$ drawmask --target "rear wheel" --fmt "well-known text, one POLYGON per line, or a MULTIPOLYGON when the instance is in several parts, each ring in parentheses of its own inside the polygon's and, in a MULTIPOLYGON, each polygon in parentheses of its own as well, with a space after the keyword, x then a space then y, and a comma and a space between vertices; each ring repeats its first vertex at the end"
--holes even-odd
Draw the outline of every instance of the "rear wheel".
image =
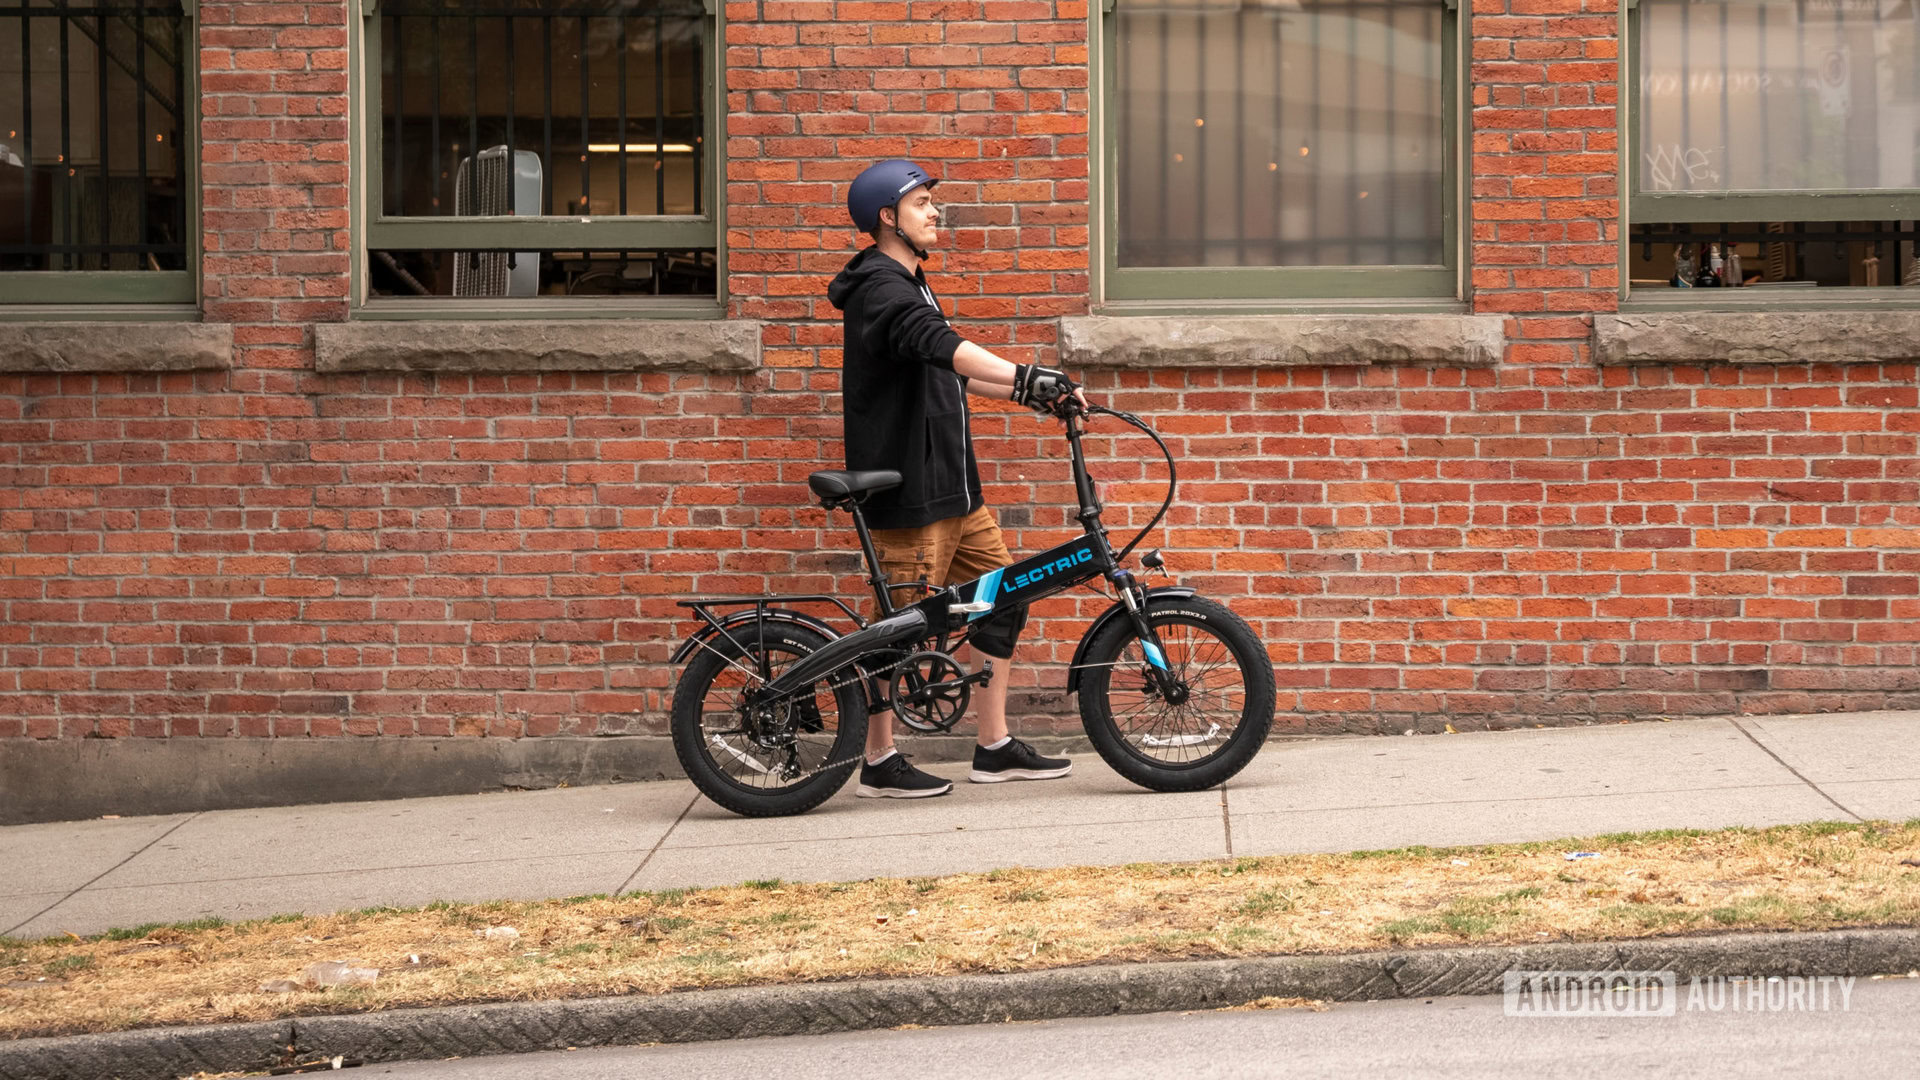
POLYGON ((729 628, 727 634, 707 638, 689 660, 674 691, 671 726, 675 751, 686 773, 703 794, 725 809, 747 816, 788 816, 812 809, 842 788, 861 758, 866 728, 866 698, 853 673, 818 683, 782 702, 758 709, 749 706, 747 691, 778 675, 792 663, 826 645, 829 639, 814 630, 787 623, 768 622, 729 628))
POLYGON ((1275 699, 1273 671, 1261 642, 1245 622, 1218 602, 1192 597, 1149 601, 1145 616, 1160 640, 1168 670, 1179 689, 1171 698, 1162 692, 1152 673, 1154 667, 1130 617, 1112 620, 1089 642, 1080 673, 1079 704, 1084 728, 1096 750, 1117 773, 1142 786, 1159 791, 1193 791, 1216 786, 1239 772, 1259 750, 1271 728, 1275 699))

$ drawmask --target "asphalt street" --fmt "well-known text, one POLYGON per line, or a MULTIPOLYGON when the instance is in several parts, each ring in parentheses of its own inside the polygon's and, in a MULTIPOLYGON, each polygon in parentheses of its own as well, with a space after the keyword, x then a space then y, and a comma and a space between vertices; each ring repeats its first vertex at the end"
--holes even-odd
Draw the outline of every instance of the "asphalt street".
POLYGON ((625 1080, 637 1076, 819 1080, 871 1075, 993 1080, 1027 1077, 1165 1080, 1170 1077, 1389 1077, 1474 1080, 1713 1076, 1911 1080, 1920 1056, 1920 979, 1856 980, 1849 995, 1830 992, 1823 1009, 1736 1011, 1724 997, 1717 1012, 1703 996, 1700 1008, 1688 1009, 1679 997, 1671 1017, 1544 1018, 1507 1016, 1499 996, 1338 1004, 1321 1013, 1303 1009, 1183 1013, 626 1048, 612 1048, 373 1067, 364 1072, 407 1080, 625 1080))

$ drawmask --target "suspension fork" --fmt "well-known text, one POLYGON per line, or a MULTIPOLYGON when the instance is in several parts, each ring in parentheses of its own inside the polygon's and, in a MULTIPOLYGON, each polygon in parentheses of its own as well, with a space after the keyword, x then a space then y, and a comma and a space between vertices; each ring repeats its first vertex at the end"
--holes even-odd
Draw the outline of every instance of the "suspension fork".
POLYGON ((1155 630, 1146 616, 1146 589, 1126 570, 1116 570, 1112 577, 1116 590, 1141 642, 1143 651, 1149 664, 1148 670, 1155 685, 1165 700, 1177 704, 1184 702, 1189 694, 1189 688, 1171 672, 1164 648, 1155 630))

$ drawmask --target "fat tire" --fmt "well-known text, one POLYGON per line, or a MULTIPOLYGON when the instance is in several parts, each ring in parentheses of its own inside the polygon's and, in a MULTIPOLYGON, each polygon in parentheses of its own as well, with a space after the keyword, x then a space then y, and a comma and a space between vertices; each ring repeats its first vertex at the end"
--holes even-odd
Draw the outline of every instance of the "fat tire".
MULTIPOLYGON (((1180 608, 1206 616, 1201 622, 1215 631, 1234 657, 1244 680, 1246 699, 1240 723, 1220 752, 1192 766, 1151 763, 1129 749, 1113 719, 1109 694, 1113 667, 1089 666, 1081 677, 1078 695, 1082 724, 1094 748, 1114 771, 1134 783, 1154 791, 1177 792, 1204 790, 1225 782, 1244 768, 1264 744, 1273 723, 1275 694, 1273 670, 1262 642, 1246 622, 1222 604, 1201 597, 1150 599, 1145 610, 1149 623, 1194 621, 1172 613, 1180 608)), ((1083 662, 1089 665, 1112 665, 1127 642, 1138 639, 1131 618, 1112 619, 1088 645, 1083 662)))
MULTIPOLYGON (((701 724, 702 706, 716 676, 729 667, 725 661, 708 648, 698 648, 687 663, 675 688, 671 713, 672 739, 677 757, 690 780, 711 801, 736 814, 751 817, 792 816, 811 810, 840 790, 852 774, 865 741, 868 699, 856 681, 834 689, 840 727, 825 760, 857 759, 822 772, 790 788, 761 794, 732 780, 710 757, 701 724)), ((826 645, 829 639, 816 631, 796 624, 770 624, 730 628, 728 632, 744 649, 759 647, 764 637, 774 638, 810 653, 826 645)), ((725 637, 707 640, 707 645, 735 661, 743 655, 725 637)))

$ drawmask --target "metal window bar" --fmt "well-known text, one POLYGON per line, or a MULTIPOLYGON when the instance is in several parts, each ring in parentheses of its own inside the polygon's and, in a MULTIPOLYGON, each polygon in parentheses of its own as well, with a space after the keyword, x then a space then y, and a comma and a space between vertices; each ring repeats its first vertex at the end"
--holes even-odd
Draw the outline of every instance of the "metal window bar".
MULTIPOLYGON (((61 148, 59 163, 65 167, 65 177, 70 180, 75 173, 72 164, 71 109, 72 90, 69 54, 70 42, 68 30, 70 18, 62 16, 59 23, 61 148)), ((73 212, 71 195, 73 184, 58 180, 60 194, 63 241, 68 245, 76 243, 73 233, 75 216, 73 212)), ((74 269, 70 247, 64 254, 62 268, 66 270, 74 269)))
POLYGON ((33 147, 33 82, 31 36, 32 19, 26 14, 27 9, 22 6, 20 15, 21 63, 22 136, 21 157, 24 165, 23 176, 23 202, 24 220, 23 237, 30 240, 34 234, 34 217, 35 201, 34 180, 36 171, 33 147))
POLYGON ((136 151, 136 166, 139 188, 137 203, 137 237, 142 243, 148 240, 148 207, 149 187, 148 176, 146 94, 146 57, 148 49, 145 33, 144 11, 137 10, 135 16, 135 47, 136 151))
MULTIPOLYGON (((656 196, 656 214, 666 214, 665 191, 666 187, 665 164, 665 116, 668 107, 664 93, 667 58, 664 37, 664 12, 656 7, 653 24, 655 100, 654 185, 656 196)), ((622 64, 622 132, 625 127, 624 106, 625 68, 622 64)), ((625 192, 622 188, 622 212, 625 213, 625 192)), ((625 184, 624 155, 622 161, 622 180, 625 184)), ((622 39, 624 61, 624 33, 622 39)))

